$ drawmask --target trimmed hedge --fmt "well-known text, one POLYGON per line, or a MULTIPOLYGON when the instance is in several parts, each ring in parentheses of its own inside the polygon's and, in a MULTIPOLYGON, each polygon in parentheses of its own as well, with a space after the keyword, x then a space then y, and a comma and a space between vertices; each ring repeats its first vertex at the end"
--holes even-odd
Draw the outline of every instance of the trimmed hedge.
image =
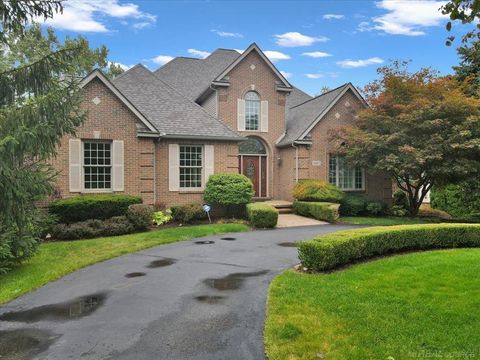
POLYGON ((217 173, 210 176, 206 185, 204 195, 204 199, 207 203, 225 205, 223 206, 238 205, 244 205, 250 202, 254 194, 254 191, 252 183, 250 179, 244 175, 236 173, 217 173))
POLYGON ((343 231, 318 237, 312 240, 303 241, 298 245, 299 258, 303 265, 313 271, 326 271, 357 261, 374 257, 411 250, 420 250, 440 248, 480 247, 480 225, 472 224, 423 224, 421 225, 404 225, 384 227, 376 227, 343 231))
POLYGON ((301 201, 326 202, 339 202, 343 198, 344 194, 341 190, 334 185, 324 181, 320 180, 309 179, 301 181, 295 185, 293 192, 293 196, 296 200, 301 201))
POLYGON ((341 200, 340 207, 339 211, 342 216, 357 216, 366 213, 367 199, 360 195, 356 194, 346 194, 344 198, 341 200))
POLYGON ((138 204, 142 203, 142 198, 138 196, 107 194, 100 195, 85 195, 57 200, 48 205, 49 212, 57 216, 60 223, 70 223, 82 221, 90 219, 107 219, 112 217, 125 215, 129 206, 133 204, 138 204))
POLYGON ((272 228, 276 226, 278 219, 278 210, 272 206, 268 204, 262 203, 251 203, 247 205, 247 215, 250 222, 254 227, 259 228, 272 228))
POLYGON ((294 211, 299 215, 310 217, 314 218, 318 220, 323 220, 329 222, 333 222, 338 219, 339 215, 339 204, 336 204, 328 202, 312 202, 294 201, 293 206, 294 211))

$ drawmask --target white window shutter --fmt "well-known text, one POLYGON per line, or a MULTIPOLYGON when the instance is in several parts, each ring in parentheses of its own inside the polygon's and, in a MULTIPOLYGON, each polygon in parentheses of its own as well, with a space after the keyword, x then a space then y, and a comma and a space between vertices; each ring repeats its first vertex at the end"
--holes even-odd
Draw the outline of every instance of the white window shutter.
POLYGON ((179 191, 179 175, 179 144, 169 144, 169 191, 179 191))
POLYGON ((69 142, 69 192, 81 192, 82 188, 82 178, 81 171, 82 163, 81 158, 82 160, 81 153, 81 139, 70 139, 69 142))
POLYGON ((205 157, 204 155, 205 161, 204 172, 205 184, 205 186, 207 182, 210 175, 214 174, 214 146, 212 145, 205 145, 204 147, 205 157))
POLYGON ((268 132, 268 101, 261 101, 261 111, 260 130, 262 132, 268 132))
POLYGON ((237 111, 238 127, 238 131, 245 131, 245 100, 241 99, 238 99, 237 104, 237 111))
POLYGON ((112 168, 112 187, 113 191, 124 191, 124 142, 121 140, 114 140, 112 145, 113 149, 112 154, 113 159, 112 160, 113 167, 112 168))

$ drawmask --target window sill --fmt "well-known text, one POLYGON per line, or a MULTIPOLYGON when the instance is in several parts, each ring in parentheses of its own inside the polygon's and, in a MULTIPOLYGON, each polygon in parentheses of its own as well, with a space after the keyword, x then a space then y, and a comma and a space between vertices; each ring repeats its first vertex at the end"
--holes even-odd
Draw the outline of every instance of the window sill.
POLYGON ((204 189, 202 188, 200 189, 180 189, 178 192, 181 194, 199 194, 204 192, 204 189))
POLYGON ((100 189, 96 190, 83 190, 79 193, 85 194, 106 193, 114 193, 114 191, 110 189, 100 189))

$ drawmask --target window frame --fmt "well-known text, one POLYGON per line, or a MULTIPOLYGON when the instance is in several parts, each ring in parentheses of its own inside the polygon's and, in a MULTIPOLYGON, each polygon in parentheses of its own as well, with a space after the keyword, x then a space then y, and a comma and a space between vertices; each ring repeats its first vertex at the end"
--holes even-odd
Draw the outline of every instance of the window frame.
POLYGON ((328 169, 327 174, 329 183, 333 184, 343 191, 353 192, 356 191, 365 191, 366 186, 365 169, 363 168, 355 167, 353 168, 345 166, 345 169, 350 169, 352 172, 352 181, 353 187, 349 188, 345 188, 340 186, 340 168, 338 158, 344 158, 343 156, 334 154, 330 154, 328 161, 328 169), (335 182, 332 182, 331 169, 331 163, 332 159, 335 159, 335 182), (357 169, 361 170, 361 178, 362 186, 359 188, 356 187, 357 177, 357 169))
POLYGON ((81 177, 82 181, 81 184, 83 193, 109 193, 113 192, 113 185, 114 181, 113 179, 114 175, 113 168, 113 140, 98 139, 100 140, 92 139, 81 139, 81 177), (86 165, 85 162, 85 143, 108 144, 110 147, 110 165, 90 165, 92 164, 86 165), (86 174, 85 167, 98 168, 110 168, 110 188, 87 188, 85 178, 86 174))
POLYGON ((178 175, 178 185, 179 191, 203 191, 205 182, 204 176, 205 168, 205 150, 203 144, 179 144, 178 153, 178 164, 179 168, 178 175), (201 149, 201 166, 191 166, 181 165, 181 161, 182 147, 196 147, 201 149), (182 169, 189 168, 191 169, 194 168, 200 169, 200 187, 188 187, 182 186, 182 182, 181 178, 182 174, 182 169))
POLYGON ((250 90, 245 93, 244 98, 244 112, 245 122, 244 131, 259 132, 261 128, 261 123, 260 125, 261 119, 261 98, 259 94, 255 91, 254 90, 250 90), (256 129, 248 129, 247 126, 247 105, 249 102, 256 103, 258 107, 257 122, 256 126, 257 125, 256 129), (252 93, 256 95, 258 99, 257 100, 253 100, 247 99, 247 95, 249 94, 252 93))

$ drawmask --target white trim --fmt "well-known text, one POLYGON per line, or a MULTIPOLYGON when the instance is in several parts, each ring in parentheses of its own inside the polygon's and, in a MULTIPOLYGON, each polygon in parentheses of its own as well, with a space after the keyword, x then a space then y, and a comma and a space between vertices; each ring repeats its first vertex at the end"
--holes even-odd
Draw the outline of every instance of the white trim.
POLYGON ((287 80, 276 68, 268 58, 257 45, 256 43, 252 43, 234 62, 217 77, 211 82, 213 83, 220 82, 228 73, 250 53, 254 50, 257 51, 262 58, 272 70, 281 80, 287 88, 291 89, 292 87, 290 83, 287 80))
POLYGON ((81 89, 86 86, 90 82, 94 79, 97 78, 110 90, 138 117, 147 128, 153 132, 158 132, 156 128, 146 119, 144 115, 139 112, 135 107, 106 77, 100 70, 96 69, 81 80, 79 85, 81 89))
POLYGON ((352 90, 353 92, 366 108, 368 105, 366 102, 355 87, 350 83, 342 90, 342 91, 329 105, 312 123, 299 137, 296 141, 301 140, 306 136, 331 109, 348 90, 352 90))

